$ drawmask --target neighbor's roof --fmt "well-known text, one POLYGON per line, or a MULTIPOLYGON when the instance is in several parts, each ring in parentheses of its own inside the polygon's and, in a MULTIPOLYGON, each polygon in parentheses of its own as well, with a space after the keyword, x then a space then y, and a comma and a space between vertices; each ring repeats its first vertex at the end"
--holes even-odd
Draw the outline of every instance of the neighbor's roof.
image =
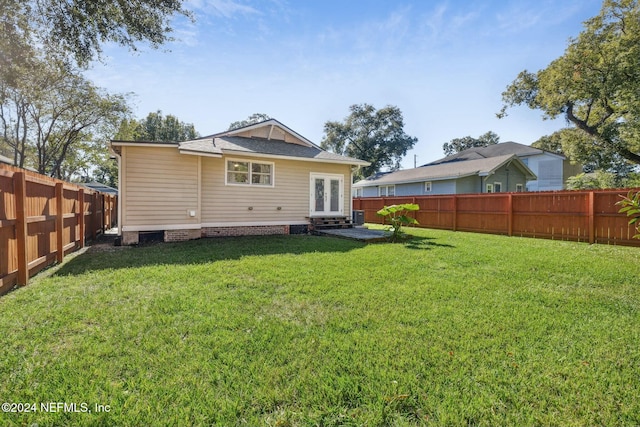
POLYGON ((13 160, 7 157, 0 155, 0 163, 4 163, 6 164, 13 165, 13 160))
POLYGON ((90 189, 104 193, 113 194, 118 194, 118 190, 114 188, 98 182, 94 181, 86 183, 80 183, 80 185, 90 189))
POLYGON ((470 176, 488 176, 504 165, 511 163, 517 165, 527 177, 527 179, 536 179, 535 175, 515 154, 463 161, 452 163, 445 163, 433 165, 427 165, 416 168, 397 171, 365 179, 354 184, 354 187, 363 187, 390 184, 396 184, 454 179, 470 176))
POLYGON ((429 163, 423 166, 439 164, 448 162, 479 159, 513 154, 522 157, 543 154, 545 153, 565 159, 563 155, 547 151, 515 142, 505 142, 503 143, 494 144, 484 147, 474 147, 429 163))

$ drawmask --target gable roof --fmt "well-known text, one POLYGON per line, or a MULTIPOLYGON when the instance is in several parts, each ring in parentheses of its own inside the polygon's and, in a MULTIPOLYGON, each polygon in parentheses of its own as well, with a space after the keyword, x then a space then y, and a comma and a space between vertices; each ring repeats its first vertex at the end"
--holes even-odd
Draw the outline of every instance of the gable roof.
POLYGON ((449 163, 444 163, 432 165, 427 165, 411 169, 401 170, 364 179, 354 184, 354 187, 362 187, 393 184, 399 184, 416 182, 433 181, 456 179, 469 176, 489 176, 502 166, 509 164, 513 164, 520 169, 526 175, 527 180, 536 179, 536 175, 514 154, 487 158, 483 158, 449 163))
POLYGON ((565 156, 522 144, 510 141, 491 145, 484 147, 473 147, 429 163, 423 166, 452 162, 455 161, 462 161, 486 158, 512 154, 521 157, 544 154, 555 156, 565 159, 565 156))
POLYGON ((329 163, 339 163, 357 166, 367 166, 371 163, 359 159, 328 152, 274 119, 197 139, 181 142, 119 141, 111 141, 112 147, 129 146, 177 147, 181 154, 215 157, 220 157, 227 155, 291 159, 329 163))
POLYGON ((278 141, 280 137, 284 137, 283 141, 294 143, 298 143, 302 145, 319 147, 312 142, 283 124, 277 120, 272 118, 261 122, 234 129, 214 134, 205 138, 212 138, 226 136, 242 136, 251 135, 253 138, 252 132, 260 129, 268 129, 268 135, 264 139, 270 140, 274 139, 278 141), (288 134, 294 139, 287 141, 286 136, 288 134), (273 133, 275 129, 281 131, 273 133))

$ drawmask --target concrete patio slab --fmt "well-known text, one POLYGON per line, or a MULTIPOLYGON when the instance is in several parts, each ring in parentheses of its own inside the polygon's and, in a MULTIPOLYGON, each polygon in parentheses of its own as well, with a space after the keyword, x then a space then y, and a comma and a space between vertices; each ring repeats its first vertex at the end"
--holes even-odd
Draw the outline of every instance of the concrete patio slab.
POLYGON ((383 230, 374 230, 358 227, 353 227, 355 228, 318 230, 315 232, 320 235, 326 235, 343 238, 367 242, 377 242, 386 241, 388 238, 388 233, 383 230))

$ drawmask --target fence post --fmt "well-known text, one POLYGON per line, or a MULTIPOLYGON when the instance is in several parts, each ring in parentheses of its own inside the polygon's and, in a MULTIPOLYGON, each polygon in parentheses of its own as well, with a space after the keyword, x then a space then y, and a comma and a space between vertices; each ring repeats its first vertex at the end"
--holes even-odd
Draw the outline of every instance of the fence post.
POLYGON ((98 196, 101 202, 101 233, 104 234, 105 230, 106 213, 105 202, 105 194, 103 194, 99 193, 98 196))
POLYGON ((510 238, 513 234, 513 196, 510 192, 508 195, 508 235, 510 238))
POLYGON ((77 195, 79 207, 78 221, 79 231, 79 247, 82 248, 85 246, 85 220, 84 197, 84 189, 80 188, 77 195))
POLYGON ((63 261, 64 255, 64 243, 63 239, 64 219, 63 196, 63 183, 59 182, 55 184, 56 210, 56 235, 57 249, 56 260, 59 264, 63 261))
POLYGON ((595 194, 593 190, 588 193, 588 221, 589 243, 591 244, 595 243, 595 217, 594 219, 595 214, 594 209, 595 211, 595 194))
POLYGON ((457 231, 457 195, 453 195, 453 222, 452 231, 457 231))
POLYGON ((13 181, 15 198, 16 212, 16 221, 15 226, 16 228, 18 269, 17 284, 23 286, 28 284, 29 275, 27 251, 27 241, 28 237, 27 220, 27 208, 26 177, 24 172, 16 172, 13 176, 13 181))
POLYGON ((95 192, 91 194, 91 204, 90 202, 91 210, 91 237, 94 242, 96 239, 96 231, 98 219, 97 217, 98 211, 98 205, 97 207, 98 202, 97 199, 96 194, 95 192))

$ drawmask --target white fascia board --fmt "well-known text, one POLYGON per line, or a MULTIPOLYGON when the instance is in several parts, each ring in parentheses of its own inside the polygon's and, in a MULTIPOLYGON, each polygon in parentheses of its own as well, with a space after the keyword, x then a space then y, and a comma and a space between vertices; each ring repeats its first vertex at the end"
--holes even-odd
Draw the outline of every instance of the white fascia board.
POLYGON ((222 154, 207 152, 191 150, 179 149, 179 153, 182 154, 187 155, 191 155, 205 157, 221 158, 222 154))
POLYGON ((158 143, 149 143, 129 141, 126 142, 122 141, 112 141, 109 143, 113 146, 125 146, 142 147, 165 148, 178 148, 178 144, 176 143, 156 142, 158 143))

